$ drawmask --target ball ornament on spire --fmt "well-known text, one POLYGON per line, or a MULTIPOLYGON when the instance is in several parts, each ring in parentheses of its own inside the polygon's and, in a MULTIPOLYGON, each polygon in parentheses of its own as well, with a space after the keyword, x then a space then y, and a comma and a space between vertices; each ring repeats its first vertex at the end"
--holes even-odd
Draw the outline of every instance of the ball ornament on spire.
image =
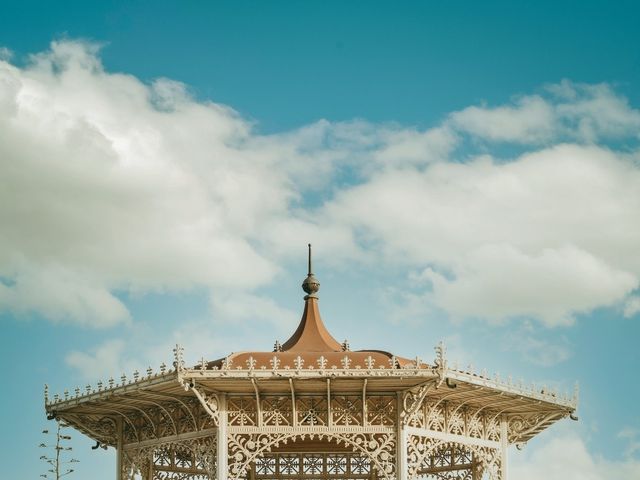
POLYGON ((308 274, 305 280, 303 281, 302 286, 303 290, 308 294, 304 297, 306 301, 306 299, 311 298, 318 298, 317 293, 319 291, 320 285, 319 281, 315 277, 312 272, 311 246, 311 244, 308 244, 308 274))

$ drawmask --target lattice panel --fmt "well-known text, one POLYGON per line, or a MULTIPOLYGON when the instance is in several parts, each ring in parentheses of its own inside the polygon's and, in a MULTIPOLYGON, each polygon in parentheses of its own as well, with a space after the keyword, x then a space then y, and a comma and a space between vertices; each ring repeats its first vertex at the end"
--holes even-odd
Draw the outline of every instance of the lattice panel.
POLYGON ((252 426, 256 425, 257 415, 255 398, 249 397, 232 397, 228 399, 227 407, 228 411, 228 421, 229 425, 240 426, 252 426))
POLYGON ((363 413, 362 398, 355 396, 336 396, 331 398, 331 407, 332 421, 334 425, 346 426, 357 425, 362 425, 363 413))
POLYGON ((460 446, 452 445, 438 450, 424 460, 422 466, 417 470, 418 478, 435 478, 445 480, 472 480, 474 469, 477 471, 478 467, 474 462, 473 454, 470 450, 460 446))
POLYGON ((194 454, 188 448, 168 446, 163 448, 157 449, 154 453, 154 469, 172 469, 195 470, 200 466, 202 468, 199 461, 196 459, 194 454))
POLYGON ((378 478, 374 471, 370 459, 363 455, 348 453, 270 453, 256 459, 251 476, 257 480, 298 479, 341 479, 373 479, 378 478))
POLYGON ((445 421, 445 406, 439 403, 425 403, 425 428, 431 430, 440 432, 444 432, 446 430, 445 421))
POLYGON ((247 479, 257 464, 261 478, 275 479, 280 478, 302 478, 306 479, 333 478, 324 476, 334 471, 338 478, 383 478, 387 480, 395 478, 396 437, 394 433, 344 432, 301 433, 293 431, 287 434, 284 426, 281 433, 232 433, 228 435, 229 456, 229 479, 247 479), (315 453, 311 454, 287 453, 273 453, 271 449, 299 440, 303 442, 307 439, 311 441, 327 440, 336 444, 343 448, 352 449, 354 453, 315 453), (321 465, 324 473, 318 473, 321 465), (347 474, 360 476, 343 476, 347 474), (372 477, 366 475, 378 475, 372 477))
POLYGON ((397 401, 395 396, 371 396, 367 398, 367 423, 370 425, 375 425, 392 426, 396 424, 397 401))
POLYGON ((141 478, 151 478, 155 480, 203 480, 212 479, 216 477, 217 441, 216 436, 210 436, 154 446, 124 450, 123 478, 129 480, 141 478))
POLYGON ((287 426, 292 425, 293 414, 291 397, 262 397, 261 405, 263 420, 263 425, 270 426, 287 426))
POLYGON ((298 425, 307 426, 323 426, 328 424, 328 418, 327 401, 325 397, 298 397, 296 400, 297 419, 298 425))
POLYGON ((434 439, 426 435, 409 435, 407 439, 407 470, 409 479, 423 478, 447 480, 482 480, 484 474, 491 480, 502 480, 501 452, 499 448, 484 447, 434 439))
POLYGON ((410 423, 413 427, 417 425, 428 430, 493 441, 500 441, 500 422, 499 415, 494 412, 478 408, 462 407, 454 403, 442 402, 425 402, 421 410, 414 415, 410 423))

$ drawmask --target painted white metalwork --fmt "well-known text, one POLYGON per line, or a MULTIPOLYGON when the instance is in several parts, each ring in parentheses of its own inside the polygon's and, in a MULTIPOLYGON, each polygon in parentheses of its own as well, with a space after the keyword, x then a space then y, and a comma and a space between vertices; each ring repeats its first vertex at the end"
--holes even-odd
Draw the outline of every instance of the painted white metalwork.
POLYGON ((283 365, 275 353, 268 366, 258 368, 253 356, 237 367, 228 357, 218 367, 202 360, 194 369, 185 367, 182 348, 176 345, 174 369, 161 368, 160 373, 121 375, 119 385, 114 381, 87 388, 85 395, 77 388, 74 395, 50 395, 45 388, 45 404, 49 414, 58 415, 104 445, 118 446, 118 479, 167 480, 265 478, 270 464, 297 458, 302 468, 322 459, 323 474, 316 477, 331 479, 328 464, 338 458, 362 459, 371 470, 351 471, 345 478, 409 479, 428 478, 479 480, 484 475, 493 480, 506 479, 508 444, 522 444, 559 419, 573 414, 577 406, 577 390, 572 398, 538 387, 526 387, 476 373, 449 368, 443 344, 438 346, 433 367, 417 359, 400 368, 396 357, 389 358, 389 365, 376 365, 370 355, 361 366, 353 362, 347 351, 339 366, 327 367, 327 358, 319 354, 315 362, 298 356, 291 367, 283 365), (298 444, 320 445, 325 445, 323 452, 285 452, 286 446, 298 444), (238 394, 226 394, 215 389, 223 383, 238 394), (169 385, 181 386, 182 393, 169 385))

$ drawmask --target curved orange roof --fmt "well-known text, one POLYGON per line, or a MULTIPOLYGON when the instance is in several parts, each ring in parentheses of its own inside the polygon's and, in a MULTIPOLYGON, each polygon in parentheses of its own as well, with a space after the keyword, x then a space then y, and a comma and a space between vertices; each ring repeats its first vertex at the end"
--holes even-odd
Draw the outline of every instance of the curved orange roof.
POLYGON ((253 368, 260 369, 285 368, 298 369, 311 367, 310 362, 319 364, 312 367, 321 369, 332 368, 401 368, 412 361, 405 358, 395 356, 389 352, 378 350, 370 350, 350 351, 347 344, 342 344, 335 339, 324 325, 319 311, 317 294, 320 284, 311 272, 311 251, 309 246, 309 272, 302 286, 306 293, 304 310, 298 327, 289 339, 280 346, 277 342, 273 352, 236 352, 223 359, 218 359, 208 365, 221 367, 226 361, 227 367, 253 368))
POLYGON ((305 308, 299 326, 293 334, 282 346, 282 351, 299 352, 338 352, 343 351, 343 347, 329 332, 322 321, 319 310, 317 297, 308 297, 305 301, 305 308))

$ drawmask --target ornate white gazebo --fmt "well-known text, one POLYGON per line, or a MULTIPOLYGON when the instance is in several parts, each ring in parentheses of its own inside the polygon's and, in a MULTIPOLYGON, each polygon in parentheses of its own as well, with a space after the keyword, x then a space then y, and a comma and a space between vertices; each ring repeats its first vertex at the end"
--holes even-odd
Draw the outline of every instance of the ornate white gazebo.
POLYGON ((204 479, 214 480, 339 479, 507 479, 507 446, 523 444, 559 419, 569 416, 575 419, 577 392, 570 398, 545 389, 526 386, 449 366, 443 345, 436 346, 436 359, 431 363, 398 357, 381 350, 351 351, 348 344, 336 341, 323 325, 318 307, 319 284, 311 272, 311 258, 309 254, 309 273, 303 284, 305 305, 299 326, 289 340, 267 352, 241 352, 191 367, 184 366, 182 347, 176 345, 174 368, 125 377, 102 384, 51 398, 45 387, 45 406, 48 417, 62 420, 96 441, 96 446, 113 447, 117 450, 116 479, 171 480, 204 479))

